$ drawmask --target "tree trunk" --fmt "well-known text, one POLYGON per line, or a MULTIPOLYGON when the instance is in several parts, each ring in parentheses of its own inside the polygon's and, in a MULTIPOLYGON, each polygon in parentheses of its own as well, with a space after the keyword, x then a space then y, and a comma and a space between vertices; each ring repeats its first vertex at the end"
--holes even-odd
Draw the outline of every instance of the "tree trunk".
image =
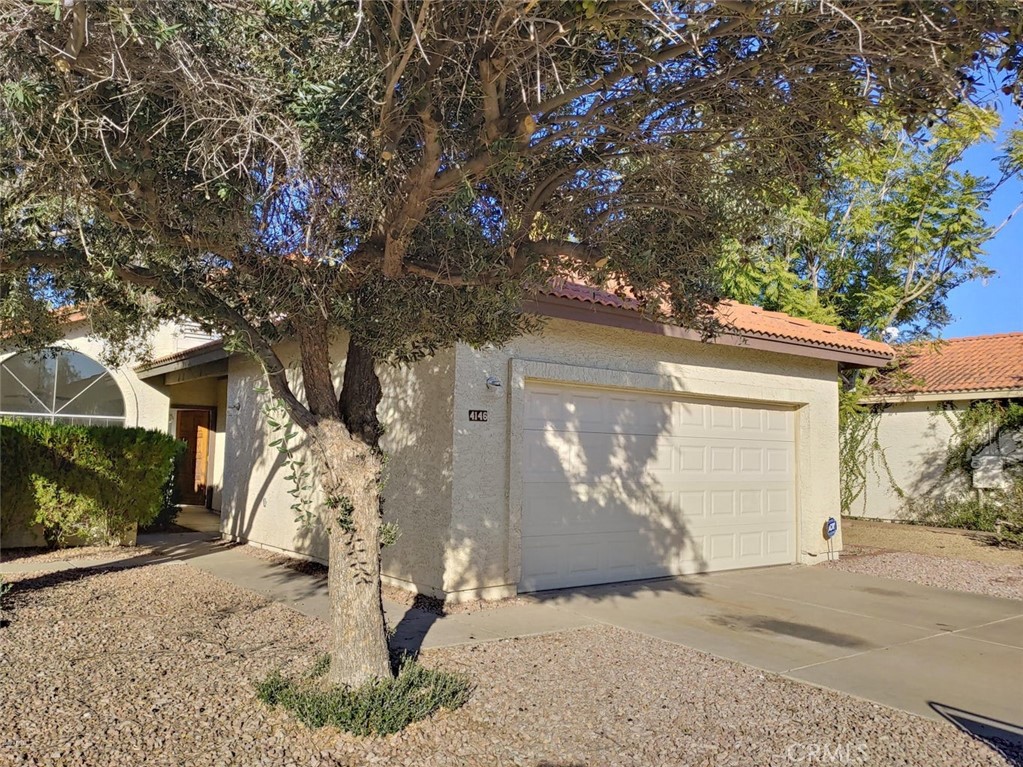
POLYGON ((328 584, 331 624, 330 652, 332 661, 326 678, 329 684, 357 686, 372 679, 388 677, 391 673, 381 594, 380 565, 380 481, 383 461, 376 444, 380 432, 376 411, 382 393, 370 353, 350 346, 351 364, 346 363, 342 398, 336 397, 330 372, 329 333, 325 323, 307 322, 298 331, 306 396, 315 423, 305 428, 317 470, 317 478, 326 500, 325 518, 329 539, 328 584))
POLYGON ((360 439, 376 452, 378 448, 381 429, 377 414, 377 409, 382 397, 382 388, 376 372, 373 356, 368 350, 350 340, 347 352, 340 405, 342 419, 352 436, 360 439))
POLYGON ((354 437, 340 421, 324 420, 308 432, 314 445, 323 488, 327 494, 326 522, 329 530, 328 586, 331 622, 330 648, 331 662, 326 681, 332 684, 357 686, 371 679, 389 677, 391 673, 381 594, 380 567, 380 523, 379 480, 382 464, 379 454, 354 437))

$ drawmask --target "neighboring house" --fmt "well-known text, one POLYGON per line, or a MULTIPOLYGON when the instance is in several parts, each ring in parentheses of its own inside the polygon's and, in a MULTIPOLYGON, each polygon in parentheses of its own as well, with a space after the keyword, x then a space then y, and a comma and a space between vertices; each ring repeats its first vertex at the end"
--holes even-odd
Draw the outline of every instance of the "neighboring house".
MULTIPOLYGON (((382 553, 385 582, 452 600, 508 597, 516 592, 714 570, 824 560, 829 548, 822 531, 829 517, 839 515, 837 381, 840 367, 881 367, 892 358, 889 346, 808 321, 725 301, 718 311, 726 329, 708 342, 685 328, 651 322, 613 294, 566 284, 525 307, 550 319, 541 335, 521 337, 501 348, 472 349, 462 344, 406 368, 381 367, 383 446, 388 455, 384 515, 402 530, 398 541, 382 553)), ((222 531, 226 537, 323 561, 328 541, 321 527, 297 522, 285 465, 267 426, 262 373, 255 362, 212 343, 151 360, 133 373, 175 403, 216 408, 218 428, 213 440, 223 447, 222 531)), ((338 338, 331 352, 341 374, 347 340, 338 338)), ((295 345, 286 342, 277 349, 286 364, 295 360, 295 345)))
POLYGON ((950 440, 954 436, 957 413, 980 400, 1006 400, 1023 397, 1023 333, 958 338, 903 347, 897 373, 890 370, 880 384, 885 394, 871 400, 878 410, 876 428, 878 454, 868 457, 865 490, 854 506, 854 514, 871 518, 894 519, 906 517, 906 499, 917 500, 1005 486, 1005 466, 1023 460, 1023 435, 1004 434, 975 455, 973 476, 946 471, 950 440))

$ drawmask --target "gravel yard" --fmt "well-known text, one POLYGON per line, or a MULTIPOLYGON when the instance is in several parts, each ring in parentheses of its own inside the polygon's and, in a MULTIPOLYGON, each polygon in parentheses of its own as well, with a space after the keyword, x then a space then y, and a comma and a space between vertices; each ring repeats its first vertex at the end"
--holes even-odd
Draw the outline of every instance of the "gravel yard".
POLYGON ((426 651, 423 662, 468 672, 479 685, 467 706, 414 725, 400 735, 362 740, 330 730, 307 731, 282 711, 269 711, 256 701, 252 683, 274 668, 297 673, 321 651, 325 625, 185 565, 155 565, 120 571, 73 570, 61 573, 11 576, 10 626, 0 630, 0 765, 358 765, 375 763, 405 765, 747 765, 759 767, 808 763, 808 754, 841 749, 847 765, 1005 765, 995 752, 944 724, 921 719, 837 693, 807 686, 658 640, 604 626, 522 639, 426 651))
POLYGON ((991 546, 986 536, 959 531, 854 519, 843 519, 844 550, 838 562, 825 563, 827 567, 886 578, 909 581, 934 587, 1023 600, 1023 550, 991 546))

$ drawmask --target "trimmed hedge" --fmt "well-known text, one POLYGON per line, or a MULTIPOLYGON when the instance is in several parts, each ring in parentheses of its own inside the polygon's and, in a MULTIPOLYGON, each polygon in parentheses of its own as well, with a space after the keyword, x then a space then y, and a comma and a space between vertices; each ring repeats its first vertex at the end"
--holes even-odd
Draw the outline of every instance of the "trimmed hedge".
POLYGON ((61 546, 119 541, 130 535, 137 524, 142 526, 154 520, 163 508, 177 463, 186 445, 164 433, 152 430, 109 426, 80 426, 21 419, 0 419, 0 524, 4 531, 24 530, 41 524, 48 545, 61 546))

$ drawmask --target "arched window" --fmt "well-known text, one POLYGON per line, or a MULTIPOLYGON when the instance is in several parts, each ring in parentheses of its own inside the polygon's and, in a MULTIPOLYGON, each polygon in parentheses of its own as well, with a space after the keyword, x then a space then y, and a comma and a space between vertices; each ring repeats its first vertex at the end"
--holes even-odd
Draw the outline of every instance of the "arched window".
POLYGON ((124 400, 119 387, 106 368, 82 353, 62 348, 48 348, 37 352, 28 352, 16 354, 0 362, 0 415, 87 425, 123 425, 125 418, 124 400))

